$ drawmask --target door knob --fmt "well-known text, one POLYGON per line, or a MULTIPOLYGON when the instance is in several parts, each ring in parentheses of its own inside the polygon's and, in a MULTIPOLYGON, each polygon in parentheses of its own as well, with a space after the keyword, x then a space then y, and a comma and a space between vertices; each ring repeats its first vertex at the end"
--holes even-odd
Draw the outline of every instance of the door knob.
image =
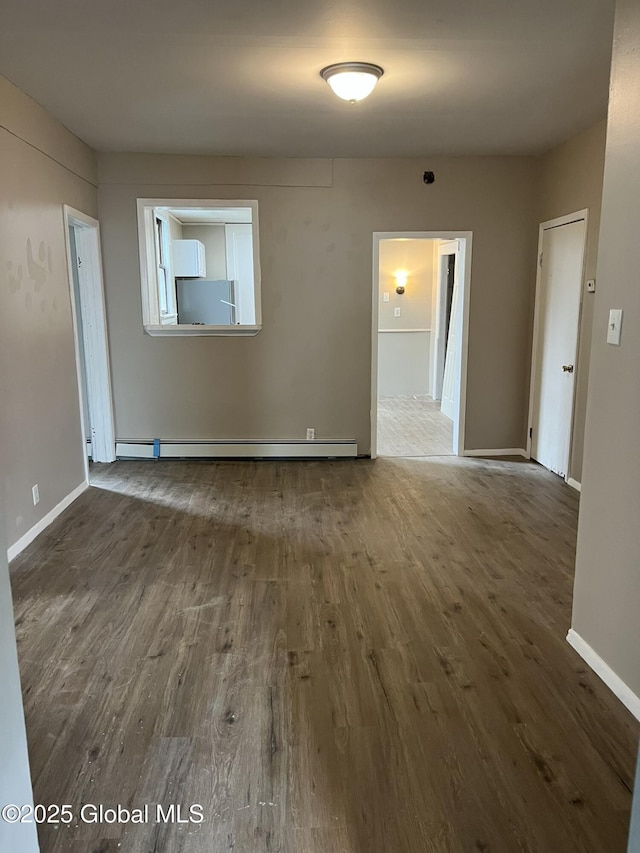
POLYGON ((562 368, 563 372, 573 373, 574 369, 574 364, 569 364, 571 365, 563 365, 562 368))

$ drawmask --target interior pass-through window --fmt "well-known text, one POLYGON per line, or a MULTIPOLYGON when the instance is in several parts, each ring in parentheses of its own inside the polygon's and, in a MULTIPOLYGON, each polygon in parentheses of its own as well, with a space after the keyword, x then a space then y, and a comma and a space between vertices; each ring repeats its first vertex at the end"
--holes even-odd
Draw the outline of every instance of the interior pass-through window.
POLYGON ((145 331, 152 335, 253 335, 261 329, 259 243, 258 238, 258 205, 256 200, 195 200, 137 199, 143 324, 145 331))

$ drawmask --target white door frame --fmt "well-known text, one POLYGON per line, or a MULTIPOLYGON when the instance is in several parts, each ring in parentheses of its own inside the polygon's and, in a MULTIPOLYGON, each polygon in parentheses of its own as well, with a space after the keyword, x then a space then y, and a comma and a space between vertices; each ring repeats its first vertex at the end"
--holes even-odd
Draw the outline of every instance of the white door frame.
POLYGON ((467 376, 470 291, 473 231, 441 231, 373 232, 373 239, 372 331, 371 384, 371 407, 370 412, 371 434, 371 458, 377 458, 377 419, 378 397, 378 330, 379 308, 379 244, 383 239, 435 239, 465 241, 464 264, 464 276, 459 280, 462 287, 462 329, 460 375, 458 400, 456 405, 457 415, 453 427, 453 450, 456 455, 463 456, 465 449, 464 443, 465 439, 467 376))
POLYGON ((540 342, 540 296, 542 265, 542 255, 544 236, 545 231, 565 225, 584 220, 585 226, 585 237, 583 247, 580 296, 576 342, 576 349, 573 360, 576 375, 573 385, 573 394, 571 414, 569 456, 565 481, 572 484, 576 483, 571 476, 571 458, 573 446, 576 390, 577 386, 578 356, 580 337, 586 256, 588 220, 588 209, 583 209, 576 212, 543 222, 539 226, 539 236, 536 260, 536 280, 533 337, 531 365, 529 403, 527 433, 526 454, 527 458, 531 458, 535 390, 537 378, 536 364, 540 342))
POLYGON ((115 462, 115 434, 103 280, 99 225, 99 221, 64 204, 63 212, 69 283, 79 397, 79 411, 83 441, 83 454, 86 474, 88 480, 87 439, 91 439, 92 459, 97 462, 115 462), (76 303, 73 281, 73 267, 75 260, 71 254, 69 231, 70 227, 74 228, 78 245, 88 262, 79 272, 81 298, 82 334, 84 346, 87 391, 92 433, 90 437, 85 434, 84 411, 84 394, 80 348, 78 336, 78 307, 76 303))

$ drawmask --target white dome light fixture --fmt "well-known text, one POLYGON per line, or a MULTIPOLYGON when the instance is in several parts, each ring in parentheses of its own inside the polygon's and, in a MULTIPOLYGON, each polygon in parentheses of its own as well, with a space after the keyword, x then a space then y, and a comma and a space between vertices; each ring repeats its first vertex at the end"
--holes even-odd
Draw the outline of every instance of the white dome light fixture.
POLYGON ((357 62, 343 62, 330 65, 324 68, 320 72, 321 77, 326 81, 337 96, 352 103, 362 100, 370 95, 384 72, 380 66, 371 63, 357 62))

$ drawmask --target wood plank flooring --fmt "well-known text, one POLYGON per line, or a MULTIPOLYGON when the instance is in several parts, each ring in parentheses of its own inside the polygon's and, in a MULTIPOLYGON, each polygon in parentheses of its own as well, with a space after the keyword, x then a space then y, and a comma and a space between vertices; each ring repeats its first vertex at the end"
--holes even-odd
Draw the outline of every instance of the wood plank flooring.
POLYGON ((396 396, 378 398, 378 432, 377 443, 379 456, 404 457, 417 457, 447 455, 453 455, 453 422, 440 412, 440 403, 427 396, 396 396))
POLYGON ((445 458, 320 462, 122 462, 93 468, 93 486, 12 564, 12 579, 34 790, 36 802, 138 807, 147 804, 203 805, 204 824, 83 824, 39 828, 42 853, 461 853, 468 851, 559 853, 624 853, 639 725, 564 641, 570 621, 577 494, 535 463, 445 458))

